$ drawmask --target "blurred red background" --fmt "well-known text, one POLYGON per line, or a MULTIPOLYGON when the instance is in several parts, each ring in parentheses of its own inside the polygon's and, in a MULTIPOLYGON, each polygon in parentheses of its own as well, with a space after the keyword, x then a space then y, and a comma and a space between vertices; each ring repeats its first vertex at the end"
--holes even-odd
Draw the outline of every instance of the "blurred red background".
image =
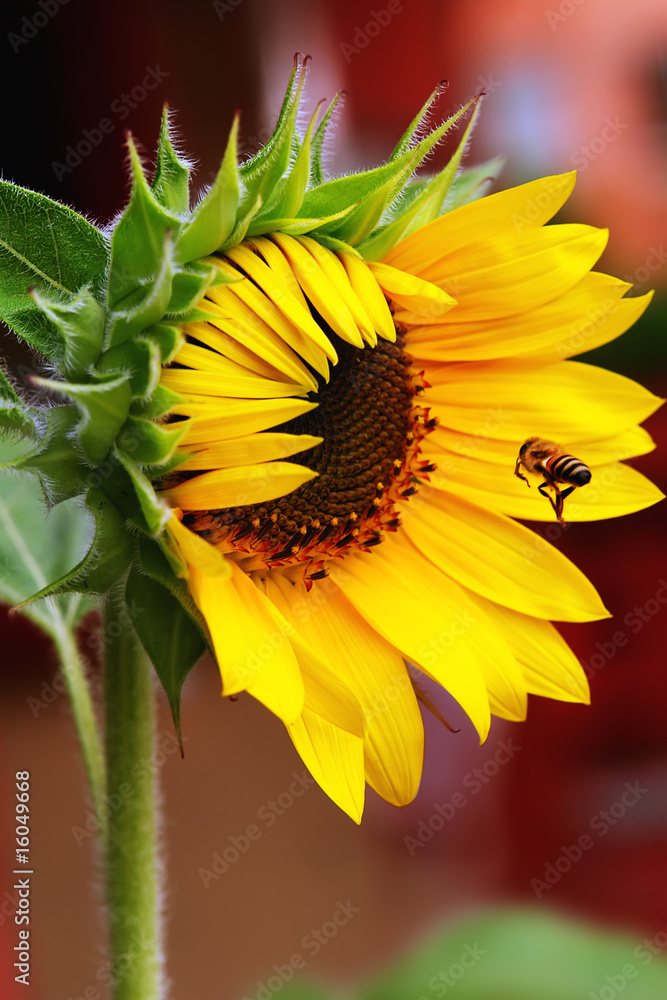
MULTIPOLYGON (((304 771, 279 723, 250 698, 222 702, 214 666, 203 661, 189 678, 184 696, 185 761, 175 753, 167 707, 160 695, 161 775, 164 789, 169 965, 174 997, 239 996, 295 951, 311 928, 320 926, 349 898, 360 912, 308 965, 308 972, 351 982, 401 950, 435 922, 493 902, 516 900, 557 909, 630 930, 638 942, 664 928, 667 884, 665 605, 664 506, 619 520, 570 526, 557 543, 597 584, 615 618, 562 630, 591 675, 591 708, 532 699, 526 724, 497 724, 482 748, 453 704, 445 709, 462 731, 452 735, 428 717, 426 768, 421 792, 410 808, 396 811, 371 794, 361 828, 357 828, 314 787, 295 798, 289 784, 304 771), (623 794, 626 782, 648 790, 554 886, 541 891, 532 884, 623 794), (263 807, 276 817, 250 849, 205 887, 214 856, 243 834, 263 807), (418 849, 409 841, 457 791, 467 803, 418 849), (519 749, 493 773, 499 740, 519 749), (281 814, 267 804, 291 801, 281 814), (486 778, 476 787, 473 768, 486 778)), ((211 180, 236 107, 242 109, 243 150, 250 155, 269 135, 296 50, 312 55, 308 106, 342 88, 347 94, 333 170, 371 166, 385 156, 436 83, 451 81, 440 105, 443 117, 480 89, 488 94, 468 164, 503 153, 508 161, 499 186, 577 167, 580 175, 566 218, 611 228, 610 244, 600 267, 631 280, 639 293, 656 286, 662 293, 636 329, 590 359, 637 378, 658 395, 667 393, 664 329, 667 276, 665 162, 665 5, 655 0, 552 0, 353 2, 349 0, 220 0, 216 3, 170 0, 94 5, 52 2, 3 4, 3 126, 0 165, 4 177, 62 199, 101 223, 110 220, 128 195, 122 135, 129 127, 151 159, 163 100, 172 103, 185 148, 198 158, 201 183, 211 180), (78 164, 70 152, 106 118, 114 127, 78 164), (154 90, 141 86, 149 71, 154 90)), ((5 788, 18 768, 32 771, 35 862, 33 1000, 84 998, 103 962, 95 838, 82 836, 89 807, 66 699, 52 688, 57 666, 48 644, 20 617, 3 620, 2 768, 5 788)), ((10 815, 1 830, 0 972, 11 964, 10 815)), ((664 461, 655 453, 636 461, 637 468, 665 487, 664 461)), ((666 418, 659 413, 646 426, 665 449, 666 418)), ((18 365, 26 358, 9 335, 6 347, 18 365)), ((451 144, 437 151, 434 165, 446 161, 451 144)))

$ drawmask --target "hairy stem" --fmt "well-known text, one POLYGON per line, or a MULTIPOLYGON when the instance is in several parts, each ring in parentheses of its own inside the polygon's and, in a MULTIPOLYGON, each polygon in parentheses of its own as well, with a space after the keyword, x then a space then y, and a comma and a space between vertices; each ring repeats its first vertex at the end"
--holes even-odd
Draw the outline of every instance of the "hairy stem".
POLYGON ((154 746, 154 701, 151 668, 123 609, 122 593, 111 592, 105 614, 105 660, 106 746, 109 813, 106 853, 113 1000, 160 1000, 162 992, 158 863, 157 858, 157 819, 156 786, 152 757, 154 746))

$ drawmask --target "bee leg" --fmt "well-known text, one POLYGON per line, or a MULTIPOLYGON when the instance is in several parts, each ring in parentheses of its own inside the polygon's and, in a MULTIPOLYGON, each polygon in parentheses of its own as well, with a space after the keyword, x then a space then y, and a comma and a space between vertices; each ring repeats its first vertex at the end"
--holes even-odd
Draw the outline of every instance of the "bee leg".
POLYGON ((564 520, 562 514, 563 514, 564 500, 573 492, 576 487, 574 486, 570 486, 564 490, 558 490, 557 505, 560 511, 560 516, 556 510, 559 523, 565 526, 566 522, 564 520))
POLYGON ((519 471, 521 466, 521 462, 519 458, 516 463, 514 473, 515 477, 516 476, 525 482, 530 489, 530 483, 528 479, 519 471))
POLYGON ((562 515, 562 495, 558 487, 555 483, 545 483, 540 484, 538 488, 541 495, 548 499, 559 523, 563 524, 562 515), (555 490, 556 494, 555 500, 547 490, 550 485, 555 490))

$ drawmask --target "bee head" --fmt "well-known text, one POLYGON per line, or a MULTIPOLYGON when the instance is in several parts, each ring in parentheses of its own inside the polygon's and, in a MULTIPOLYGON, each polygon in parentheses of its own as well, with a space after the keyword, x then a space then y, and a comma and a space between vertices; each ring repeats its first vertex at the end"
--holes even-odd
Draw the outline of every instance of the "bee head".
POLYGON ((519 453, 519 457, 523 458, 530 446, 536 443, 540 439, 537 437, 531 437, 524 442, 521 447, 519 453))

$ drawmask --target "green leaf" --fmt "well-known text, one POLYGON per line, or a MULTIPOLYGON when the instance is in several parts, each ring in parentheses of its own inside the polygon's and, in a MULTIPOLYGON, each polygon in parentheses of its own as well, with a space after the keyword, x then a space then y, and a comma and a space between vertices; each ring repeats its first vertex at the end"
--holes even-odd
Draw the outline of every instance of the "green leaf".
POLYGON ((654 958, 645 948, 649 961, 637 957, 637 940, 619 935, 606 934, 535 908, 496 911, 447 929, 409 955, 355 994, 359 1000, 396 1000, 442 995, 455 987, 456 1000, 569 1000, 599 996, 611 977, 618 976, 625 965, 631 964, 636 972, 625 984, 622 996, 628 1000, 662 1000, 667 994, 667 961, 661 957, 654 958))
POLYGON ((85 384, 62 382, 34 377, 34 383, 71 398, 76 402, 82 418, 76 430, 81 447, 92 464, 96 466, 104 460, 128 414, 131 398, 130 379, 126 374, 115 378, 112 373, 109 377, 103 376, 97 382, 85 384))
MULTIPOLYGON (((20 603, 66 573, 78 562, 90 543, 92 524, 78 502, 70 501, 60 504, 46 516, 40 486, 31 477, 8 470, 0 470, 0 599, 11 605, 20 603)), ((24 613, 54 638, 71 631, 77 622, 91 607, 90 601, 79 596, 65 595, 46 599, 24 609, 24 613)), ((17 459, 25 445, 0 440, 0 461, 6 463, 17 459)))
POLYGON ((69 593, 103 595, 122 578, 130 564, 133 552, 132 538, 120 512, 100 488, 90 489, 86 499, 86 507, 95 520, 95 534, 90 548, 83 558, 74 568, 33 595, 20 606, 20 610, 37 600, 45 597, 69 593))
POLYGON ((189 177, 190 169, 188 163, 179 157, 174 148, 171 137, 170 112, 169 105, 164 105, 158 144, 156 169, 152 185, 152 190, 157 200, 163 207, 176 214, 186 214, 189 207, 189 177))
POLYGON ((32 288, 30 296, 42 312, 60 331, 64 349, 62 372, 67 378, 77 378, 87 373, 100 354, 104 337, 105 311, 88 288, 83 288, 74 296, 64 300, 62 296, 57 299, 48 293, 32 288))
POLYGON ((239 196, 239 179, 237 163, 237 141, 239 120, 237 115, 234 120, 223 159, 217 175, 209 191, 195 209, 191 219, 181 231, 175 245, 175 258, 181 264, 191 262, 207 256, 221 247, 235 227, 239 196))
POLYGON ((108 260, 108 244, 98 229, 71 209, 42 195, 0 180, 0 316, 19 336, 52 360, 57 361, 62 355, 61 339, 53 323, 41 313, 37 304, 26 295, 34 285, 56 295, 74 296, 83 286, 90 286, 96 296, 100 298, 108 260))
POLYGON ((77 448, 75 430, 80 417, 75 405, 53 406, 40 416, 45 425, 41 428, 39 447, 31 451, 25 451, 14 459, 13 468, 37 477, 48 503, 54 505, 84 493, 90 485, 90 479, 93 474, 77 448))
POLYGON ((177 599, 161 584, 133 567, 128 577, 126 589, 126 600, 134 607, 133 626, 139 638, 153 664, 167 696, 178 738, 181 739, 180 716, 180 697, 183 684, 189 673, 204 653, 207 647, 199 628, 177 599))

